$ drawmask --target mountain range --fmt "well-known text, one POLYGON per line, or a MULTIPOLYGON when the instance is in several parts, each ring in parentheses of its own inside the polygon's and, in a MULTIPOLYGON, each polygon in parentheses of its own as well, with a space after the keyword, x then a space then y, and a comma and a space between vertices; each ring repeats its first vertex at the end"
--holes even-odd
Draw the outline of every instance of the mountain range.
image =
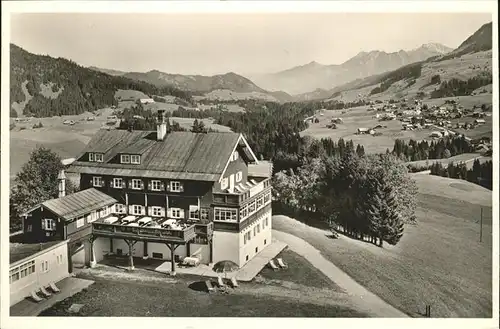
POLYGON ((438 43, 430 43, 422 45, 418 48, 408 51, 401 50, 397 52, 389 53, 382 51, 376 50, 368 52, 361 52, 343 63, 338 65, 324 65, 314 61, 307 64, 276 73, 250 76, 255 83, 265 89, 272 90, 281 90, 294 95, 298 95, 314 91, 319 94, 322 89, 330 89, 347 82, 396 69, 396 68, 433 57, 445 54, 453 50, 453 49, 438 43))
POLYGON ((442 97, 471 95, 481 93, 491 93, 493 68, 492 63, 492 22, 482 26, 455 49, 440 56, 434 56, 422 61, 409 64, 388 72, 372 75, 365 78, 354 80, 327 90, 323 89, 300 95, 295 98, 322 100, 341 100, 345 102, 357 101, 361 99, 381 99, 423 97, 437 98, 442 97), (454 83, 449 83, 452 79, 454 83))
POLYGON ((426 65, 428 69, 414 79, 423 88, 430 88, 427 75, 442 70, 442 78, 460 78, 465 73, 472 77, 478 72, 477 67, 481 66, 480 71, 487 71, 488 64, 491 68, 492 22, 483 26, 454 50, 440 44, 430 43, 413 50, 390 53, 379 51, 362 52, 339 65, 325 65, 313 62, 277 73, 246 77, 232 72, 213 76, 170 74, 154 70, 147 72, 126 72, 103 68, 81 66, 67 59, 32 54, 15 45, 10 45, 11 69, 11 84, 10 89, 11 113, 44 116, 67 114, 77 114, 113 104, 115 92, 120 89, 138 90, 148 95, 171 95, 192 102, 193 96, 215 100, 233 100, 250 98, 284 102, 334 98, 346 91, 367 88, 385 81, 390 77, 391 85, 397 80, 401 72, 412 72, 412 68, 406 70, 404 67, 416 62, 421 68, 426 65), (449 61, 482 51, 481 58, 455 61, 439 68, 429 66, 429 61, 435 63, 449 61))

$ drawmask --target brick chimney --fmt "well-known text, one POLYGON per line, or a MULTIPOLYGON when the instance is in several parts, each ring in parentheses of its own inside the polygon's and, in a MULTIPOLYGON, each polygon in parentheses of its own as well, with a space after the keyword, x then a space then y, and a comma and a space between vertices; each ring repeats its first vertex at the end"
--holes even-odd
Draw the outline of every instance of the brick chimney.
POLYGON ((167 133, 167 127, 164 112, 166 111, 162 110, 158 110, 157 117, 157 140, 160 141, 164 140, 165 137, 167 133))

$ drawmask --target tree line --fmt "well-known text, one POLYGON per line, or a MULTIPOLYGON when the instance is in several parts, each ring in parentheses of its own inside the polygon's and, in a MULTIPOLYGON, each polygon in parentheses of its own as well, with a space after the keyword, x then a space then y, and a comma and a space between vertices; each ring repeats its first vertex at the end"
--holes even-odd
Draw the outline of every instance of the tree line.
POLYGON ((464 136, 454 136, 452 137, 446 137, 439 140, 429 142, 425 140, 421 141, 410 140, 407 144, 404 140, 396 139, 394 145, 392 152, 395 155, 407 161, 414 161, 430 159, 442 159, 461 154, 474 152, 474 148, 471 142, 467 140, 464 136))
POLYGON ((412 81, 415 83, 415 79, 421 76, 422 66, 422 61, 417 63, 413 63, 409 65, 400 68, 391 72, 390 72, 383 76, 382 80, 379 86, 376 87, 370 91, 370 95, 381 93, 387 90, 390 86, 396 82, 404 79, 412 81))
POLYGON ((430 97, 433 98, 439 98, 457 96, 465 96, 470 95, 475 90, 486 85, 492 84, 493 78, 491 74, 487 73, 470 78, 466 81, 454 78, 447 81, 441 82, 439 88, 431 92, 430 97))
POLYGON ((454 164, 453 162, 449 163, 445 168, 441 162, 436 162, 430 166, 431 174, 444 177, 466 180, 492 190, 493 177, 493 165, 492 161, 487 161, 482 163, 476 158, 471 169, 467 169, 467 165, 463 163, 454 164))
POLYGON ((383 247, 384 241, 393 245, 397 244, 403 235, 405 223, 416 223, 415 213, 417 188, 414 181, 408 176, 406 168, 400 160, 391 154, 367 155, 360 156, 350 148, 343 155, 327 156, 320 158, 310 158, 300 167, 296 170, 280 171, 273 176, 273 193, 281 208, 286 207, 297 213, 308 213, 317 215, 322 220, 330 224, 331 228, 358 239, 369 241, 383 247))

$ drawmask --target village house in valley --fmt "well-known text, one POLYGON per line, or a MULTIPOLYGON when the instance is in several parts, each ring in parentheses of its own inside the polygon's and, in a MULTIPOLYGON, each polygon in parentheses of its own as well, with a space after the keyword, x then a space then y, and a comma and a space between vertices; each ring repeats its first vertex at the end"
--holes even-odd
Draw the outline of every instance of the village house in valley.
POLYGON ((169 132, 163 113, 159 111, 156 131, 101 130, 93 137, 79 157, 67 168, 67 172, 80 174, 80 191, 69 195, 65 195, 65 175, 62 171, 60 177, 60 198, 41 203, 26 213, 24 219, 24 233, 33 242, 68 239, 69 272, 71 272, 71 258, 83 250, 86 264, 93 265, 109 254, 129 256, 129 267, 133 269, 133 257, 162 259, 171 262, 171 272, 175 273, 175 263, 184 261, 207 264, 229 259, 242 267, 271 243, 271 187, 270 180, 272 169, 270 162, 258 160, 243 135, 230 132, 218 133, 169 132))

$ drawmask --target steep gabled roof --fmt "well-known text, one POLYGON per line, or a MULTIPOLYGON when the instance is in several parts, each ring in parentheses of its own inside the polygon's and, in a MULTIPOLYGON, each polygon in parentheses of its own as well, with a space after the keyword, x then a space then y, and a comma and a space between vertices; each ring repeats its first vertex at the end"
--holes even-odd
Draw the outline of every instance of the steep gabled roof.
MULTIPOLYGON (((83 153, 105 150, 103 163, 81 161, 82 156, 67 170, 81 173, 147 177, 160 177, 170 179, 184 179, 216 181, 225 170, 228 162, 238 143, 243 142, 249 150, 249 146, 241 134, 230 132, 195 133, 189 132, 170 132, 161 142, 155 139, 157 133, 149 131, 132 132, 121 130, 113 130, 109 131, 101 131, 92 138, 83 153), (107 163, 119 153, 141 154, 141 164, 129 164, 107 163)), ((250 149, 248 155, 251 161, 258 161, 250 149)))

